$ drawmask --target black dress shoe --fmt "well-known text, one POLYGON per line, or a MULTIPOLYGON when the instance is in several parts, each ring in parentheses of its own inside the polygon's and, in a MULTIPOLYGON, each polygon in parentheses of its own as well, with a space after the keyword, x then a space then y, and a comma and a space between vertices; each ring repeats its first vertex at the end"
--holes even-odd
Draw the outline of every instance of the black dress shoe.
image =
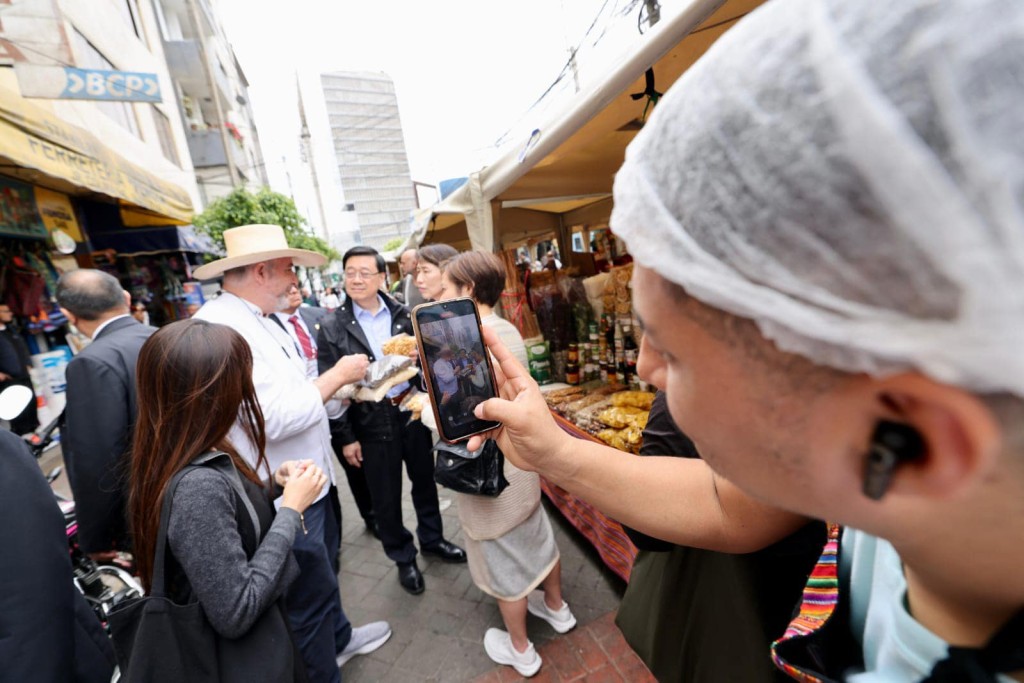
POLYGON ((398 564, 398 575, 400 583, 405 590, 410 593, 415 595, 423 592, 425 587, 423 576, 415 562, 407 564, 398 564))
POLYGON ((377 540, 380 540, 380 536, 378 524, 375 520, 365 521, 367 531, 371 533, 377 540))
POLYGON ((436 544, 428 547, 422 547, 421 552, 426 555, 432 555, 438 557, 446 562, 453 563, 467 563, 467 556, 465 550, 458 546, 445 540, 443 540, 436 544))

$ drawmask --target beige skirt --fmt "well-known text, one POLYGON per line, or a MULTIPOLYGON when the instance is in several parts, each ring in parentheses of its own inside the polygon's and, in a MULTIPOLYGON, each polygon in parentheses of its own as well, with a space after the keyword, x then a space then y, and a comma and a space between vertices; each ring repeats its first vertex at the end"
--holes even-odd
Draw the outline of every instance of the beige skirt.
POLYGON ((538 505, 534 512, 523 522, 502 536, 491 540, 477 541, 467 537, 465 541, 470 573, 475 585, 483 592, 498 599, 509 601, 522 599, 539 586, 552 570, 559 559, 559 553, 550 522, 543 507, 538 505))

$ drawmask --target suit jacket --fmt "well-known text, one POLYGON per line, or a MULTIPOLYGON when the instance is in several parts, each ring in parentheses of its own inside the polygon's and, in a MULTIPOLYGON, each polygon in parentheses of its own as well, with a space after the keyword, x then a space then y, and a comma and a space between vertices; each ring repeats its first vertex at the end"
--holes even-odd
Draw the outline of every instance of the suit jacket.
MULTIPOLYGON (((297 311, 308 329, 312 340, 317 344, 318 334, 324 317, 328 315, 329 311, 324 308, 316 306, 300 306, 297 311)), ((282 313, 269 316, 269 318, 275 322, 284 329, 291 337, 292 331, 281 320, 277 315, 286 315, 282 313)))
MULTIPOLYGON (((362 328, 355 318, 351 299, 347 299, 340 307, 326 316, 320 326, 318 340, 318 365, 321 373, 330 368, 343 356, 355 354, 366 354, 372 363, 375 359, 375 355, 362 328)), ((384 413, 385 403, 354 402, 342 417, 331 422, 332 433, 344 446, 356 441, 389 441, 398 437, 391 428, 391 423, 384 413)), ((414 334, 409 310, 387 294, 380 293, 392 316, 392 335, 414 334)))
POLYGON ((141 346, 157 329, 141 324, 129 316, 108 324, 92 342, 69 363, 66 372, 66 387, 65 429, 61 432, 65 463, 75 500, 79 527, 79 542, 85 553, 130 547, 126 520, 125 495, 128 453, 137 412, 136 366, 141 346))
POLYGON ((0 659, 2 663, 1 681, 62 681, 80 683, 105 683, 110 680, 114 667, 114 655, 108 638, 96 616, 74 585, 63 516, 26 443, 7 430, 0 430, 0 519, 6 520, 0 527, 0 586, 0 659))

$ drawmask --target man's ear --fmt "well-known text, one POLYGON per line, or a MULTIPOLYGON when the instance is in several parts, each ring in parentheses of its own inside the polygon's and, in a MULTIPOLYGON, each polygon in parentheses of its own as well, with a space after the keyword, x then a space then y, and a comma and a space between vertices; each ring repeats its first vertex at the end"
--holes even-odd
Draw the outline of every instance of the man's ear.
POLYGON ((131 295, 128 291, 123 291, 123 295, 126 307, 130 310, 131 310, 131 295))
POLYGON ((269 264, 268 262, 260 262, 253 265, 251 271, 251 276, 253 277, 254 281, 261 284, 266 281, 268 272, 269 264))
POLYGON ((910 461, 897 463, 889 490, 893 495, 915 495, 947 499, 974 485, 992 472, 998 461, 1002 447, 1002 431, 994 414, 976 395, 959 388, 940 383, 916 373, 906 373, 879 380, 876 384, 876 399, 887 415, 886 419, 894 419, 914 429, 924 442, 923 456, 910 461))
POLYGON ((60 310, 67 319, 69 323, 77 329, 78 327, 78 318, 65 308, 61 307, 60 306, 60 310))

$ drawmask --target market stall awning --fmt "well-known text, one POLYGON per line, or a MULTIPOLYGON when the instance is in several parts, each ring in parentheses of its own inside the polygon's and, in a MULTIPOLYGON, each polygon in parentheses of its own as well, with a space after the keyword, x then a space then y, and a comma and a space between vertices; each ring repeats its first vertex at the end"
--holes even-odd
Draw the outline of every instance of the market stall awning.
POLYGON ((175 252, 183 252, 217 254, 219 250, 208 236, 196 233, 192 226, 152 226, 150 227, 131 228, 107 232, 95 232, 90 234, 90 243, 94 251, 113 250, 122 256, 128 256, 175 252))
POLYGON ((57 181, 60 190, 82 188, 103 194, 118 200, 129 208, 138 207, 184 224, 190 222, 193 212, 190 196, 184 189, 160 178, 123 158, 86 130, 72 125, 8 89, 0 87, 0 164, 33 169, 57 181))
POLYGON ((655 88, 663 93, 730 27, 764 0, 691 0, 683 10, 652 28, 640 48, 626 57, 607 78, 581 93, 567 111, 535 126, 529 140, 524 140, 490 166, 469 175, 469 181, 442 202, 417 214, 417 237, 428 242, 444 242, 460 248, 473 248, 491 251, 551 231, 547 223, 569 228, 574 215, 596 216, 601 210, 608 217, 613 179, 624 158, 625 149, 642 127, 647 97, 635 99, 631 95, 646 91, 646 70, 653 69, 655 88), (450 213, 461 207, 468 207, 460 217, 450 213))

